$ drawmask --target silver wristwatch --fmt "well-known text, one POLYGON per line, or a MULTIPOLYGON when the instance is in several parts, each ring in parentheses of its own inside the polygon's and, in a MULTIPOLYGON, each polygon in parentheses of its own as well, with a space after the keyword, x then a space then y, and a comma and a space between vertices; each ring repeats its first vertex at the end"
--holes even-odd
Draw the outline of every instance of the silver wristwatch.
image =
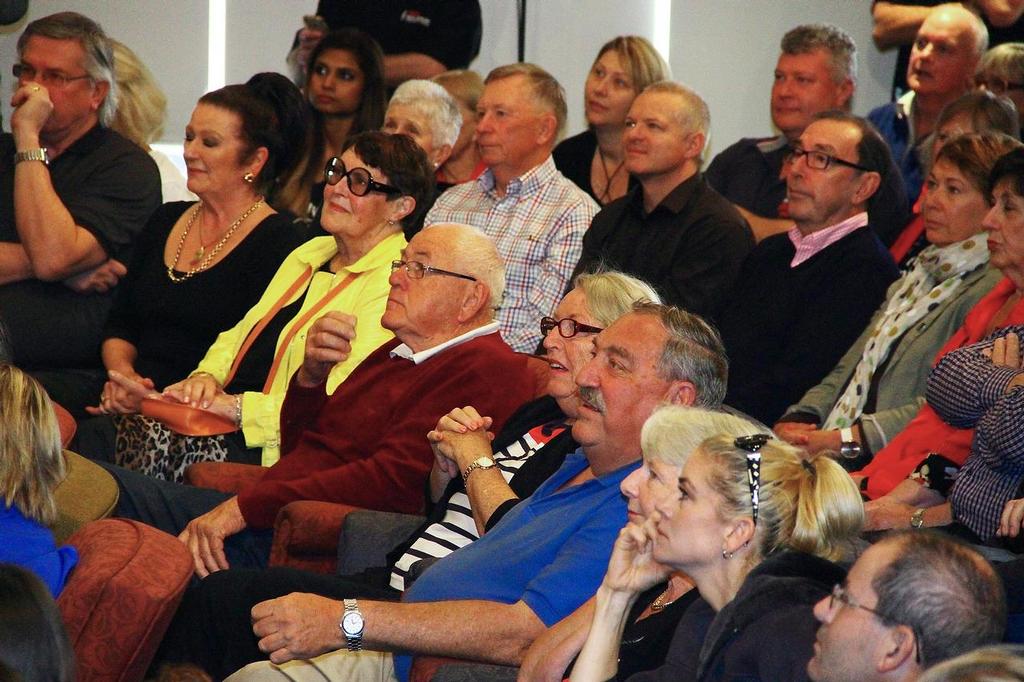
POLYGON ((359 651, 362 647, 362 639, 365 625, 363 616, 355 599, 343 599, 345 610, 340 625, 342 631, 347 643, 348 650, 353 651, 359 651))

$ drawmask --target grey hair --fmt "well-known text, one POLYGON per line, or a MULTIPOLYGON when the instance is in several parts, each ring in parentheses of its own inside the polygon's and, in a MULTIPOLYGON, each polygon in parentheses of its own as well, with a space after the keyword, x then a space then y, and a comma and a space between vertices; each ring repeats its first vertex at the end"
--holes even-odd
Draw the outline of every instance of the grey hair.
POLYGON ((504 263, 492 239, 481 230, 468 224, 450 223, 433 224, 423 230, 444 229, 454 233, 451 242, 453 267, 478 279, 489 289, 489 306, 495 315, 504 296, 506 271, 504 263))
POLYGON ((797 26, 786 33, 781 40, 780 47, 782 53, 789 55, 798 55, 807 54, 820 49, 829 53, 830 69, 834 83, 840 84, 849 79, 855 84, 857 80, 857 50, 856 43, 850 35, 839 27, 825 23, 814 23, 797 26))
POLYGON ((535 64, 520 62, 497 67, 490 72, 485 79, 485 85, 495 81, 519 75, 524 77, 530 84, 535 101, 543 108, 553 113, 556 119, 556 137, 562 135, 567 119, 567 106, 564 88, 550 73, 535 64))
POLYGON ((681 107, 674 113, 677 119, 686 131, 702 133, 707 139, 711 124, 709 107, 701 96, 693 90, 677 82, 664 80, 653 83, 643 90, 643 94, 652 93, 666 93, 676 95, 681 101, 681 107))
POLYGON ((1019 82, 1024 81, 1024 42, 1002 43, 990 49, 982 56, 976 69, 976 78, 983 77, 990 79, 996 77, 1008 82, 1019 82))
POLYGON ((918 682, 1024 682, 1024 644, 997 644, 976 649, 928 669, 918 678, 918 682))
POLYGON ((1002 583, 991 566, 980 554, 961 542, 934 532, 904 531, 887 536, 881 542, 898 544, 899 555, 873 578, 872 587, 877 596, 876 613, 889 625, 906 625, 914 631, 918 643, 922 666, 926 668, 980 646, 1000 642, 1006 625, 1007 610, 1002 583))
POLYGON ((723 411, 675 405, 665 405, 656 409, 644 424, 641 433, 641 443, 644 457, 676 466, 682 467, 691 454, 708 438, 720 433, 743 435, 758 433, 769 433, 766 429, 749 420, 723 411))
POLYGON ((99 121, 105 127, 109 127, 113 121, 117 110, 118 88, 114 73, 114 60, 111 42, 99 24, 78 12, 64 11, 40 18, 28 24, 18 40, 17 49, 20 60, 29 38, 37 36, 58 40, 77 40, 86 56, 82 67, 94 82, 107 82, 108 92, 98 112, 99 121))
POLYGON ((431 81, 418 79, 404 81, 395 91, 387 106, 395 105, 408 106, 427 119, 436 145, 453 145, 457 139, 463 122, 461 113, 455 100, 444 87, 431 81))
POLYGON ((630 311, 636 302, 662 303, 660 297, 648 283, 625 273, 613 271, 579 274, 574 281, 574 288, 579 288, 583 293, 589 310, 594 319, 603 326, 608 326, 620 317, 630 311))
POLYGON ((642 302, 634 305, 632 312, 656 317, 664 327, 669 337, 657 363, 663 379, 670 381, 686 380, 693 383, 697 394, 695 404, 700 407, 717 409, 724 399, 728 375, 728 362, 725 349, 720 336, 716 330, 700 317, 673 306, 642 302))

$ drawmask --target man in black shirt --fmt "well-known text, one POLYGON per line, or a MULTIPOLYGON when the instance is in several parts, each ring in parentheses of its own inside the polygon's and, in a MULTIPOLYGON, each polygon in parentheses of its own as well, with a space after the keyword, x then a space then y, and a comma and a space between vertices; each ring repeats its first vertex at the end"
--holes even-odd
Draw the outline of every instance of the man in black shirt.
POLYGON ((96 23, 74 12, 63 12, 31 22, 18 40, 17 87, 12 98, 11 134, 0 135, 0 316, 9 328, 15 363, 34 372, 58 402, 83 404, 94 399, 102 383, 92 384, 77 397, 64 391, 67 369, 82 370, 94 379, 102 379, 99 355, 100 335, 111 297, 87 293, 82 278, 112 257, 126 262, 130 245, 161 200, 159 173, 153 160, 140 148, 105 127, 114 117, 116 98, 110 42, 96 23), (62 372, 37 371, 59 368, 62 372))
POLYGON ((648 86, 634 101, 627 117, 624 137, 625 167, 640 183, 625 196, 607 205, 596 215, 584 237, 582 257, 570 281, 581 273, 603 268, 619 270, 648 281, 666 302, 714 320, 744 258, 755 244, 748 225, 732 205, 707 184, 699 170, 710 121, 707 105, 696 93, 676 83, 665 81, 648 86))

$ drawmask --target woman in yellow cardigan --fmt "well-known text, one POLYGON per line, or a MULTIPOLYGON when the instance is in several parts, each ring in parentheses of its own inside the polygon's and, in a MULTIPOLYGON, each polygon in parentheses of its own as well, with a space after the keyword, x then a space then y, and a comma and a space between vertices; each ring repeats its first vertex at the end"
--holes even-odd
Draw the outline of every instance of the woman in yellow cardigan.
MULTIPOLYGON (((356 331, 346 358, 333 367, 326 386, 331 393, 364 358, 393 335, 379 325, 388 296, 391 261, 399 259, 406 242, 403 232, 417 232, 433 195, 433 175, 425 154, 407 136, 368 131, 352 138, 342 155, 331 159, 325 170, 326 183, 322 224, 329 236, 314 238, 297 248, 285 259, 258 303, 231 329, 221 333, 191 376, 165 389, 164 396, 233 420, 241 429, 225 436, 226 460, 271 465, 279 458, 279 411, 292 375, 302 363, 306 331, 319 318, 329 314, 356 331)), ((187 464, 209 458, 193 437, 182 461, 158 463, 164 478, 179 478, 187 464)), ((136 386, 135 395, 143 397, 152 392, 136 386)), ((114 457, 120 464, 131 465, 120 452, 114 457)), ((126 378, 112 374, 112 379, 124 385, 126 378)))

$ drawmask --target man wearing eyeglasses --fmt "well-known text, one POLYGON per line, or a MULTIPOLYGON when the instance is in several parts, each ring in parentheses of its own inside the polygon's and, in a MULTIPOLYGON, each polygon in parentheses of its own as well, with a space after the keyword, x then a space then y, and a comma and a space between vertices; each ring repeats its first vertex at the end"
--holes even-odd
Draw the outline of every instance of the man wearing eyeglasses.
POLYGON ((843 352, 862 331, 898 273, 892 258, 869 226, 869 212, 878 200, 877 190, 885 177, 897 172, 885 143, 867 121, 849 114, 832 112, 818 115, 797 140, 787 166, 787 188, 790 215, 796 225, 789 232, 768 237, 753 250, 745 262, 720 319, 720 328, 731 362, 727 403, 766 423, 774 423, 788 405, 786 399, 798 399, 833 367, 843 352))
MULTIPOLYGON (((857 85, 857 47, 852 37, 840 28, 830 24, 817 23, 795 26, 782 37, 770 95, 771 123, 781 134, 767 138, 743 138, 718 154, 706 169, 708 183, 734 204, 749 223, 758 241, 791 228, 784 173, 784 162, 790 147, 818 113, 831 110, 849 111, 857 85)), ((895 174, 878 190, 891 198, 878 204, 876 214, 872 216, 872 227, 888 242, 905 226, 909 212, 901 179, 895 174)))
POLYGON ((867 549, 850 569, 845 584, 835 586, 832 595, 821 600, 813 611, 820 624, 812 658, 807 666, 808 675, 815 682, 909 682, 917 679, 924 670, 938 663, 981 646, 999 642, 1006 626, 1007 610, 1002 584, 989 562, 968 546, 930 531, 909 531, 890 535, 867 549))
POLYGON ((12 98, 11 134, 0 136, 0 315, 9 328, 16 364, 34 372, 58 402, 85 406, 101 387, 103 376, 98 350, 111 296, 84 295, 90 272, 111 258, 126 262, 132 242, 161 200, 159 175, 155 163, 143 150, 105 127, 112 122, 117 102, 110 43, 97 23, 77 13, 63 12, 30 22, 18 42, 18 62, 12 68, 18 84, 12 98))
POLYGON ((649 85, 633 102, 627 116, 623 140, 626 170, 640 182, 626 196, 608 204, 596 215, 583 240, 583 253, 573 275, 609 267, 638 277, 653 285, 666 302, 710 319, 716 319, 743 260, 755 244, 750 229, 734 207, 707 184, 699 170, 711 118, 706 103, 693 91, 677 83, 666 81, 649 85))
POLYGON ((333 366, 348 357, 355 331, 353 316, 333 311, 320 317, 305 335, 304 362, 290 383, 281 411, 281 458, 257 483, 236 496, 159 480, 109 465, 121 488, 118 515, 137 519, 175 535, 190 549, 198 576, 235 566, 264 567, 269 559, 271 532, 279 509, 296 499, 333 502, 386 511, 420 513, 424 505, 424 488, 434 457, 425 435, 451 408, 478 403, 499 425, 534 394, 534 380, 523 356, 514 354, 500 338, 493 314, 504 283, 504 268, 491 241, 474 228, 462 225, 437 225, 420 231, 404 249, 403 260, 394 262, 386 308, 380 323, 397 337, 374 350, 330 396, 324 387, 333 366))

